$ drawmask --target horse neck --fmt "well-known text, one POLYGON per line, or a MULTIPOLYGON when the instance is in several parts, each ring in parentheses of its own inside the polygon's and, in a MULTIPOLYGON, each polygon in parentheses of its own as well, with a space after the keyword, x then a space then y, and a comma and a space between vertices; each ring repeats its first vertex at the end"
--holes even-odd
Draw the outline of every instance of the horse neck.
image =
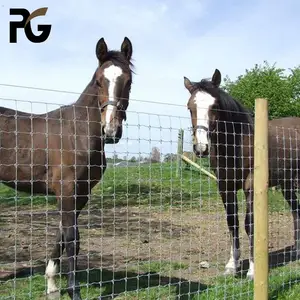
POLYGON ((100 137, 101 133, 100 127, 101 119, 101 114, 98 102, 98 92, 96 87, 94 86, 92 80, 86 87, 78 99, 74 104, 77 116, 76 119, 83 120, 85 121, 89 131, 90 135, 100 137))
POLYGON ((86 87, 78 99, 74 104, 75 106, 80 107, 98 107, 97 97, 97 90, 91 81, 86 87))
POLYGON ((94 86, 92 80, 86 87, 78 99, 74 104, 74 106, 78 107, 78 111, 85 110, 89 112, 89 120, 95 122, 100 121, 101 116, 100 115, 99 105, 98 100, 98 91, 96 87, 94 86))
POLYGON ((239 168, 241 161, 241 155, 240 151, 243 146, 243 138, 247 136, 251 136, 253 133, 253 125, 251 124, 251 120, 241 122, 241 120, 238 120, 233 117, 232 119, 221 118, 215 134, 214 133, 213 137, 211 141, 212 149, 213 154, 221 159, 223 163, 225 163, 231 167, 239 168), (225 157, 229 157, 228 159, 224 159, 225 157))

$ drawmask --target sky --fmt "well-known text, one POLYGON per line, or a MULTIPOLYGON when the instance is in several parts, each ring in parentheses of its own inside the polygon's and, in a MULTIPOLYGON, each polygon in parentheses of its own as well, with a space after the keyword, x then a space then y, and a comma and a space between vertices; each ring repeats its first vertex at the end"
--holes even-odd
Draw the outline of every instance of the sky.
POLYGON ((43 0, 0 0, 0 67, 0 106, 15 108, 28 112, 41 113, 75 102, 90 80, 98 64, 95 54, 95 45, 102 36, 110 49, 119 49, 126 35, 132 42, 135 71, 128 110, 127 121, 124 125, 123 139, 117 145, 105 145, 108 157, 115 153, 120 157, 146 156, 154 145, 164 154, 176 151, 178 128, 185 128, 185 150, 191 151, 190 125, 190 116, 186 106, 189 95, 183 84, 183 75, 195 82, 211 76, 216 68, 221 71, 223 78, 227 75, 232 79, 265 60, 282 68, 288 69, 300 65, 299 13, 300 9, 300 1, 294 0, 279 1, 269 0, 252 1, 230 0, 154 0, 150 1, 130 0, 122 1, 84 0, 47 1, 43 0), (24 32, 18 29, 18 44, 9 44, 9 21, 21 18, 9 15, 9 9, 15 7, 23 7, 31 11, 44 6, 49 8, 45 17, 38 17, 32 21, 33 32, 37 34, 37 24, 52 24, 52 30, 46 42, 39 44, 32 43, 26 39, 24 32), (24 86, 44 89, 73 92, 72 93, 54 92, 33 89, 3 86, 3 84, 24 86))

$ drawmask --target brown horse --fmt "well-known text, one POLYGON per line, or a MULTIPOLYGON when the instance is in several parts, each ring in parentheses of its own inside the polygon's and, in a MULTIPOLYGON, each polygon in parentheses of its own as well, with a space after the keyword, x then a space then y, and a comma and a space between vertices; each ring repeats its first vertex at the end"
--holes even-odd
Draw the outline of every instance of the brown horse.
POLYGON ((45 114, 30 114, 2 107, 0 109, 0 130, 1 137, 0 160, 0 180, 8 186, 18 190, 34 194, 56 195, 61 218, 55 246, 52 252, 46 268, 47 286, 47 295, 58 291, 54 280, 62 254, 65 247, 68 258, 68 294, 73 299, 81 299, 79 282, 76 277, 77 259, 80 241, 77 223, 77 219, 81 211, 87 202, 92 189, 101 179, 106 169, 106 160, 104 150, 105 143, 118 143, 122 136, 122 121, 126 120, 126 116, 132 79, 132 44, 126 36, 121 46, 121 51, 109 51, 103 37, 99 40, 96 46, 96 54, 99 64, 91 80, 79 98, 76 102, 45 114))
MULTIPOLYGON (((254 129, 253 114, 219 87, 221 82, 221 73, 216 69, 211 80, 202 80, 198 82, 192 82, 184 76, 184 84, 190 93, 190 97, 187 106, 190 112, 193 129, 193 148, 196 155, 200 157, 209 155, 211 166, 217 177, 218 188, 226 211, 228 227, 232 237, 231 256, 225 268, 225 274, 235 274, 239 266, 240 252, 239 229, 237 191, 243 189, 247 203, 246 208, 245 229, 249 238, 250 250, 248 277, 253 279, 254 273, 253 246, 254 219, 253 212, 253 177, 254 129)), ((300 147, 300 118, 288 117, 269 121, 269 187, 280 185, 284 197, 291 207, 294 223, 294 234, 296 255, 300 255, 300 230, 299 205, 297 200, 295 183, 299 177, 300 163, 300 157, 297 152, 300 147)))

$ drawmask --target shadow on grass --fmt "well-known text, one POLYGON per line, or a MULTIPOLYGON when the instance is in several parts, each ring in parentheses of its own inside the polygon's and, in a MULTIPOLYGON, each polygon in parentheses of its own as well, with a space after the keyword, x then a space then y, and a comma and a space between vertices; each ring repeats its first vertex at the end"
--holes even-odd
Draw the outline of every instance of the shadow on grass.
MULTIPOLYGON (((300 276, 294 276, 290 278, 288 278, 285 282, 281 282, 280 286, 276 289, 269 293, 268 298, 270 300, 276 300, 281 295, 285 295, 288 291, 292 289, 292 287, 299 284, 300 282, 300 276)), ((297 298, 292 298, 295 299, 297 298)), ((286 299, 285 297, 284 299, 286 299)))
POLYGON ((181 278, 161 276, 157 273, 144 273, 126 272, 120 271, 116 272, 112 272, 108 270, 97 270, 93 270, 86 274, 82 273, 79 281, 84 282, 100 287, 99 281, 101 283, 101 287, 104 288, 99 299, 112 299, 125 292, 132 292, 150 288, 172 286, 176 289, 176 299, 183 299, 181 300, 189 299, 188 295, 206 290, 209 286, 196 282, 191 282, 181 278))
MULTIPOLYGON (((284 266, 289 263, 292 262, 299 260, 299 257, 297 257, 296 252, 294 248, 294 246, 288 246, 286 247, 269 253, 269 269, 274 269, 278 267, 284 266)), ((245 277, 247 272, 249 268, 249 261, 250 260, 246 259, 241 262, 241 266, 239 272, 238 271, 238 276, 245 277)))
MULTIPOLYGON (((88 299, 113 299, 126 292, 136 292, 136 295, 132 294, 133 298, 138 297, 138 293, 145 293, 145 290, 153 288, 167 288, 172 287, 172 295, 174 295, 175 299, 185 300, 190 299, 191 294, 195 295, 207 290, 210 286, 197 282, 193 282, 182 278, 163 276, 155 272, 139 273, 128 271, 117 271, 113 272, 110 270, 104 269, 92 268, 89 270, 82 270, 78 272, 78 276, 81 286, 87 286, 97 288, 99 288, 99 295, 93 297, 88 299)), ((41 265, 33 269, 29 268, 24 268, 15 274, 11 274, 11 275, 1 279, 2 283, 8 279, 17 278, 25 278, 29 276, 44 275, 45 268, 41 265)), ((62 296, 67 295, 66 286, 61 290, 60 295, 62 296)), ((61 276, 66 278, 66 274, 61 276)), ((169 289, 165 292, 169 293, 169 289)))
MULTIPOLYGON (((269 293, 268 298, 270 300, 274 300, 278 299, 278 297, 282 295, 286 295, 294 286, 299 284, 300 282, 300 276, 294 276, 289 278, 285 281, 281 282, 280 286, 276 289, 275 289, 271 291, 273 292, 269 293)), ((295 299, 297 298, 292 298, 295 299)), ((284 299, 286 299, 285 297, 284 299)))

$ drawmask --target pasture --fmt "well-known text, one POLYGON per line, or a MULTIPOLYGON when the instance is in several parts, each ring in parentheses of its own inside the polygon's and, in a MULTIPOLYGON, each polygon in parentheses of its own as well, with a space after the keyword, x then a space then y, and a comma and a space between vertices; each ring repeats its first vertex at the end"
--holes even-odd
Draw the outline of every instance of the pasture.
MULTIPOLYGON (((80 281, 83 299, 109 299, 113 298, 122 299, 225 299, 253 299, 253 282, 245 278, 248 261, 247 237, 240 223, 242 259, 242 269, 237 278, 223 277, 224 266, 228 257, 230 245, 225 213, 215 182, 192 168, 182 168, 180 176, 175 176, 175 162, 168 163, 153 163, 124 167, 109 167, 104 175, 102 180, 93 190, 92 196, 80 215, 78 224, 81 234, 81 253, 79 257, 80 281)), ((32 197, 0 185, 0 209, 1 241, 0 248, 1 268, 0 299, 44 299, 46 290, 45 267, 45 245, 48 255, 54 244, 59 215, 56 209, 56 201, 54 197, 38 196, 32 197), (18 269, 15 279, 13 273, 2 271, 13 270, 18 269)), ((300 263, 292 261, 287 245, 293 245, 292 226, 292 217, 280 191, 269 191, 270 275, 270 299, 296 299, 300 292, 298 268, 300 263)), ((57 276, 56 281, 62 290, 61 299, 69 299, 66 290, 66 261, 63 255, 61 278, 57 276)), ((244 217, 245 207, 245 200, 241 192, 239 198, 239 213, 244 217)), ((201 164, 208 166, 208 161, 203 158, 201 164)))

